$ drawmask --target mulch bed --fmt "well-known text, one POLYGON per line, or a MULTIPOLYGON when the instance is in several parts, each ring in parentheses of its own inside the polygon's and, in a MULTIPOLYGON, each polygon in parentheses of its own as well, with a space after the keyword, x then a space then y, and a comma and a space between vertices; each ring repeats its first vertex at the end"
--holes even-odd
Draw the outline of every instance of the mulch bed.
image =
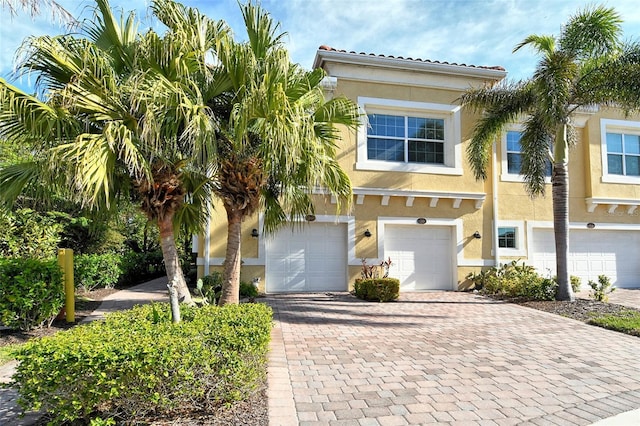
POLYGON ((611 314, 618 314, 625 311, 640 311, 631 307, 619 305, 611 303, 600 302, 590 299, 576 298, 576 302, 548 301, 516 301, 514 302, 524 306, 578 320, 584 322, 586 322, 596 316, 611 314))

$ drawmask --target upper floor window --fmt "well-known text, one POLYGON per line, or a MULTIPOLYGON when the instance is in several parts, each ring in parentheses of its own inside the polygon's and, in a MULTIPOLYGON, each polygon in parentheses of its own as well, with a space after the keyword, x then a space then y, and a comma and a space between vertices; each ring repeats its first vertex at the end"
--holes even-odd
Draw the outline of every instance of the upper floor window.
POLYGON ((621 120, 601 119, 602 182, 640 184, 640 122, 621 120))
MULTIPOLYGON (((502 180, 513 181, 522 181, 521 173, 523 156, 520 142, 522 134, 519 130, 508 130, 503 137, 503 152, 505 153, 503 156, 503 173, 502 180)), ((552 173, 552 164, 549 160, 545 172, 545 176, 550 177, 552 173)))
POLYGON ((367 134, 367 159, 376 160, 430 164, 444 164, 444 144, 445 138, 444 119, 403 116, 384 114, 368 114, 369 128, 367 134))
POLYGON ((621 133, 606 133, 607 156, 608 170, 609 174, 623 175, 628 176, 640 176, 640 135, 627 134, 621 133))
POLYGON ((460 127, 460 106, 452 105, 362 97, 357 100, 364 113, 362 125, 358 128, 356 169, 460 175, 462 174, 462 157, 460 127))
POLYGON ((522 156, 520 143, 521 133, 516 131, 508 131, 506 137, 507 169, 509 174, 520 174, 521 167, 522 163, 522 156))

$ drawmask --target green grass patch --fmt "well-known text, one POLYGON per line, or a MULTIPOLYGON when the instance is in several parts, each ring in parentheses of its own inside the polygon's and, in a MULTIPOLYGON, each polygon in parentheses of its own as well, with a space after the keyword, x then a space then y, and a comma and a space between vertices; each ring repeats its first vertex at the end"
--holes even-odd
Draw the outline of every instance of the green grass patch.
POLYGON ((610 314, 598 316, 589 320, 588 323, 594 325, 613 330, 640 337, 640 312, 632 310, 625 310, 615 314, 610 314))
POLYGON ((0 346, 0 365, 3 365, 10 361, 14 360, 18 349, 23 345, 19 344, 13 344, 11 345, 0 346))

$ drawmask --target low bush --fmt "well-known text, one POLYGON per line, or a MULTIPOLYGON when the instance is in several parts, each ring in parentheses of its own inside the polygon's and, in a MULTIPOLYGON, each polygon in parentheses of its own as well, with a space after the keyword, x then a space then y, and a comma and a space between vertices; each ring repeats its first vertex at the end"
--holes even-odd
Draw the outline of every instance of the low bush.
POLYGON ((260 294, 259 293, 256 287, 253 283, 247 282, 241 281, 243 282, 240 282, 239 294, 240 298, 249 298, 251 299, 256 297, 260 294))
POLYGON ((374 279, 356 279, 354 286, 354 292, 355 296, 363 300, 384 302, 396 300, 399 296, 400 283, 398 279, 394 278, 378 278, 374 279))
POLYGON ((123 256, 121 265, 122 273, 120 277, 120 283, 130 285, 150 280, 166 274, 162 252, 159 250, 148 252, 135 252, 131 251, 126 253, 123 256))
POLYGON ((609 278, 605 275, 598 275, 598 283, 591 280, 588 281, 588 286, 592 289, 589 295, 591 297, 596 301, 607 302, 609 298, 608 294, 612 292, 616 289, 611 282, 609 278))
POLYGON ((80 287, 86 291, 90 291, 99 288, 113 288, 118 282, 122 273, 121 265, 122 261, 122 256, 110 253, 108 254, 100 254, 80 255, 74 257, 74 279, 76 287, 80 287))
POLYGON ((200 308, 182 307, 182 323, 172 323, 168 304, 142 306, 109 315, 102 321, 76 327, 49 337, 27 343, 18 353, 19 365, 13 379, 20 395, 19 403, 24 410, 45 410, 54 425, 98 416, 126 421, 152 413, 159 415, 170 415, 177 410, 211 410, 220 405, 243 399, 264 382, 266 371, 266 357, 270 335, 272 311, 265 304, 247 304, 219 307, 210 305, 200 308))
POLYGON ((216 271, 211 274, 204 276, 197 280, 196 287, 196 294, 202 297, 205 304, 215 304, 219 298, 222 286, 223 276, 221 272, 216 271))
POLYGON ((0 256, 15 258, 32 258, 47 259, 55 256, 61 239, 60 235, 64 229, 62 224, 50 215, 26 208, 5 212, 0 217, 0 256))
POLYGON ((576 293, 580 291, 581 287, 581 278, 577 276, 571 275, 570 278, 570 284, 574 293, 576 293))
POLYGON ((531 300, 553 300, 557 292, 558 286, 557 282, 550 278, 544 278, 537 273, 534 267, 524 264, 518 264, 518 261, 500 265, 498 268, 491 268, 483 277, 483 284, 482 293, 507 298, 521 298, 531 300))
POLYGON ((62 280, 62 272, 56 260, 20 259, 0 259, 0 323, 14 329, 28 330, 45 325, 49 326, 60 311, 64 303, 64 290, 62 280))

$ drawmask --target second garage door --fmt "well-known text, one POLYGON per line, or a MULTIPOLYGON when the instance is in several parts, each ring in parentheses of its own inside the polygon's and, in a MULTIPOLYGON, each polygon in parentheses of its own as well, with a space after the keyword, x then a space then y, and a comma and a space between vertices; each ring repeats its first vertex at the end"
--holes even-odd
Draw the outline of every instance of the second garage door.
MULTIPOLYGON (((633 288, 640 287, 640 264, 638 256, 640 249, 640 232, 629 231, 583 230, 570 230, 570 239, 569 270, 570 274, 580 277, 582 281, 582 288, 586 289, 588 280, 596 281, 599 274, 607 275, 615 286, 623 288, 633 288)), ((543 275, 554 274, 556 270, 555 247, 553 229, 533 229, 533 264, 543 275)))
POLYGON ((288 227, 282 229, 277 234, 266 241, 266 292, 304 292, 347 291, 347 230, 345 224, 323 223, 308 223, 303 226, 292 229, 288 227))
POLYGON ((408 291, 443 290, 453 290, 453 265, 452 232, 450 227, 436 227, 408 225, 385 225, 384 249, 385 257, 390 257, 393 263, 389 273, 391 277, 399 278, 401 283, 401 290, 408 291))

